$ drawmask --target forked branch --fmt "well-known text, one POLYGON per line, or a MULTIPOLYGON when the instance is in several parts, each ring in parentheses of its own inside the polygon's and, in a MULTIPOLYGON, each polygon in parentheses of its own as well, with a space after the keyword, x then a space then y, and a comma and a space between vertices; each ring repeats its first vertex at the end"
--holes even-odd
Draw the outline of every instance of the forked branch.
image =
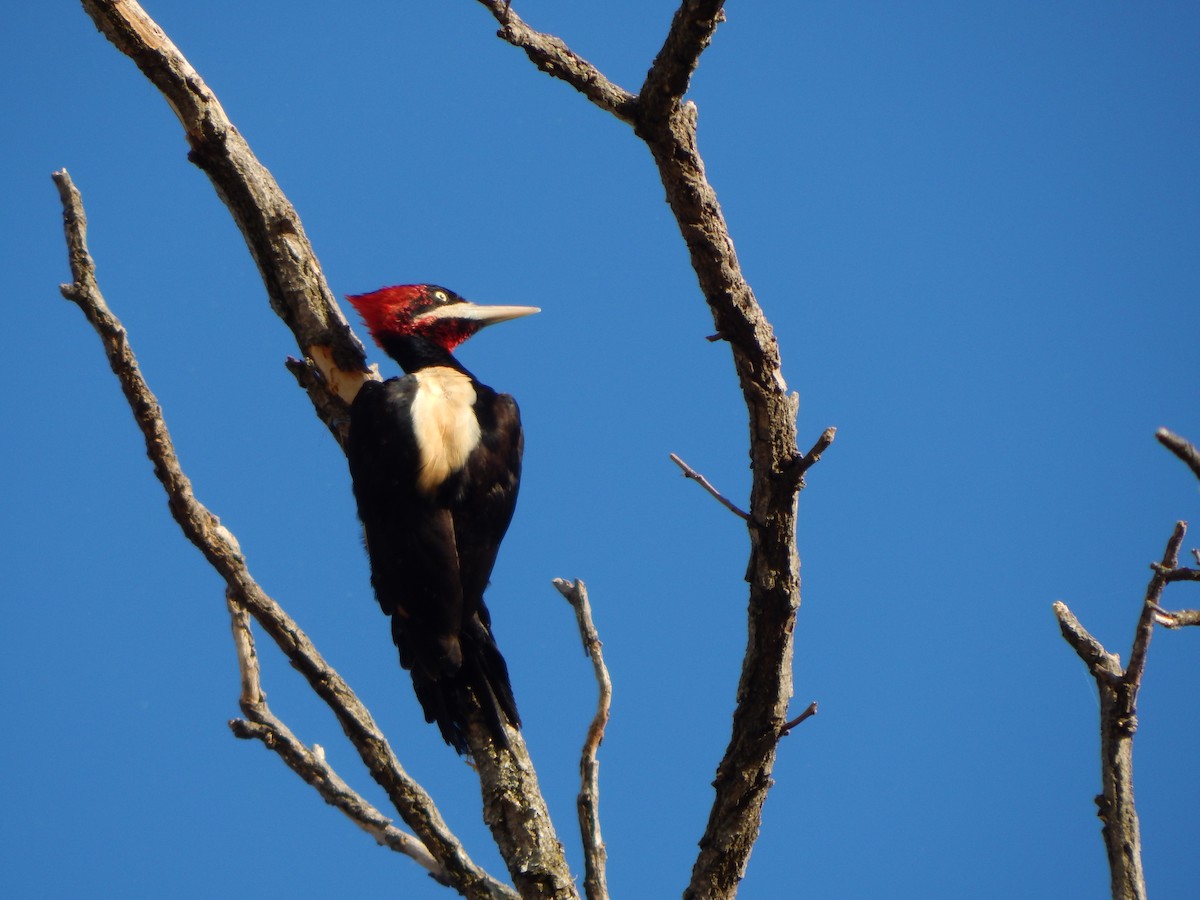
POLYGON ((670 114, 671 107, 679 103, 686 94, 702 53, 710 44, 719 24, 725 20, 723 8, 725 0, 683 0, 673 19, 666 38, 647 75, 638 96, 641 116, 664 118, 670 114))
POLYGON ((182 530, 225 581, 229 597, 256 619, 335 715, 374 779, 382 786, 399 813, 444 871, 447 878, 464 896, 486 900, 511 896, 511 891, 474 864, 442 818, 432 799, 403 769, 368 711, 344 680, 324 660, 303 631, 253 578, 234 535, 194 496, 190 482, 179 463, 158 402, 144 380, 122 324, 109 309, 99 289, 86 240, 86 217, 80 196, 65 170, 53 174, 63 205, 65 231, 73 282, 62 286, 61 293, 79 307, 98 334, 143 436, 147 453, 166 492, 171 513, 182 530))
MULTIPOLYGON (((630 100, 622 88, 620 104, 612 102, 613 91, 590 89, 591 84, 612 84, 589 64, 586 77, 579 74, 576 56, 559 39, 539 42, 536 55, 530 52, 527 33, 502 26, 499 37, 525 50, 541 70, 573 85, 598 106, 630 124, 650 150, 720 338, 728 343, 749 415, 750 453, 753 473, 747 522, 751 546, 749 567, 748 642, 739 683, 730 741, 714 780, 716 795, 685 898, 729 898, 736 892, 760 829, 762 807, 771 779, 778 738, 785 723, 792 686, 793 627, 799 604, 799 562, 795 545, 796 499, 803 482, 799 460, 816 461, 798 453, 796 429, 797 398, 786 390, 775 334, 743 275, 715 193, 707 179, 696 141, 696 106, 683 100, 700 57, 722 18, 723 0, 683 0, 639 95, 630 100)), ((480 0, 504 26, 505 16, 527 28, 505 2, 480 0)))
MULTIPOLYGON (((743 275, 715 194, 706 177, 696 141, 696 107, 682 100, 700 56, 722 18, 721 0, 683 0, 639 97, 616 85, 556 38, 531 30, 505 2, 480 0, 501 23, 501 37, 523 50, 540 69, 571 84, 594 103, 632 126, 651 151, 719 335, 729 344, 747 408, 753 476, 748 524, 750 542, 748 630, 751 637, 744 660, 729 746, 717 770, 715 799, 686 896, 731 897, 737 888, 760 827, 762 809, 791 692, 792 631, 799 602, 799 563, 794 541, 796 500, 803 478, 785 477, 816 456, 799 457, 795 425, 797 401, 784 384, 775 335, 743 275)), ((292 367, 334 434, 343 433, 345 405, 369 373, 361 349, 336 308, 296 214, 225 115, 215 97, 175 47, 133 0, 83 0, 84 6, 113 43, 132 58, 168 100, 183 124, 191 149, 190 158, 208 174, 242 230, 262 274, 273 305, 296 336, 306 361, 292 367)), ((485 813, 520 892, 534 896, 574 896, 575 892, 518 735, 512 755, 473 745, 485 801, 485 813), (534 844, 508 826, 518 818, 539 823, 534 844)), ((267 597, 250 581, 235 545, 214 518, 208 523, 209 539, 197 542, 246 607, 282 646, 303 636, 273 620, 267 597)), ((464 870, 438 847, 438 830, 409 823, 454 880, 464 870)), ((373 748, 364 758, 386 750, 386 742, 360 733, 351 736, 373 748)), ((359 730, 350 720, 342 721, 348 734, 359 730)), ((177 501, 186 523, 189 502, 177 501)))
POLYGON ((364 379, 376 377, 366 366, 363 346, 353 334, 334 299, 296 211, 266 167, 261 164, 199 74, 151 17, 134 0, 81 0, 84 8, 104 35, 141 70, 167 100, 182 125, 190 148, 189 159, 206 173, 240 229, 262 276, 272 307, 292 331, 302 353, 316 365, 322 378, 308 390, 320 414, 336 435, 344 432, 347 406, 364 379))
MULTIPOLYGON (((231 720, 230 727, 235 736, 244 739, 256 739, 276 754, 307 783, 314 787, 326 802, 339 810, 382 845, 408 856, 427 870, 435 880, 447 885, 449 881, 442 867, 419 840, 395 827, 391 821, 346 784, 327 762, 322 747, 306 747, 270 709, 261 685, 261 675, 249 616, 231 591, 226 593, 242 685, 239 705, 247 718, 231 720)), ((516 899, 515 892, 506 891, 497 895, 516 899)))
POLYGON ((607 854, 601 831, 599 812, 599 765, 597 755, 609 718, 612 695, 612 684, 602 653, 602 644, 593 621, 586 585, 580 580, 572 582, 556 578, 553 584, 573 608, 585 651, 592 662, 598 689, 597 709, 588 729, 580 759, 581 787, 577 799, 577 808, 585 857, 585 894, 589 900, 607 900, 606 862, 607 854))
POLYGON ((489 10, 501 26, 499 36, 512 45, 523 50, 534 65, 542 71, 569 84, 598 106, 625 121, 632 122, 634 95, 607 79, 595 66, 571 50, 558 37, 534 30, 511 8, 511 3, 498 0, 479 0, 489 10))
POLYGON ((1096 682, 1099 693, 1102 777, 1102 793, 1096 799, 1110 870, 1112 896, 1117 900, 1144 900, 1146 893, 1140 841, 1140 826, 1134 801, 1132 748, 1138 725, 1136 704, 1145 669, 1155 623, 1176 627, 1181 624, 1194 624, 1187 613, 1173 614, 1164 612, 1160 605, 1163 590, 1178 570, 1178 556, 1186 531, 1186 524, 1178 521, 1168 542, 1161 561, 1152 565, 1153 572, 1142 603, 1127 666, 1123 669, 1118 656, 1106 650, 1061 601, 1053 605, 1063 636, 1088 668, 1096 682), (1176 616, 1183 620, 1167 621, 1176 616))
MULTIPOLYGON (((312 398, 316 411, 336 437, 345 435, 346 409, 364 380, 378 376, 366 368, 362 345, 354 336, 333 299, 295 210, 226 115, 216 97, 168 37, 134 0, 82 0, 84 7, 110 42, 132 59, 166 99, 183 126, 191 151, 188 158, 207 173, 241 229, 261 274, 273 307, 293 332, 306 360, 291 367, 312 398)), ((473 740, 470 745, 481 780, 484 813, 518 890, 526 896, 571 897, 578 895, 523 742, 518 734, 503 748, 489 741, 473 740)), ((404 819, 425 840, 425 833, 404 819)), ((253 603, 245 605, 258 618, 253 603)), ((221 571, 218 558, 209 559, 221 571)), ((437 848, 429 848, 442 861, 437 848)))

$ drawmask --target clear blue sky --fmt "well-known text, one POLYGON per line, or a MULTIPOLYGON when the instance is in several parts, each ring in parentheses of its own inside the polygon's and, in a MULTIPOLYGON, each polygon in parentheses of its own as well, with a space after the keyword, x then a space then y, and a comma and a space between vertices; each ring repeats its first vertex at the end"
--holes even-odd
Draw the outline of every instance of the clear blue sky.
MULTIPOLYGON (((745 269, 779 336, 805 448, 830 424, 839 434, 800 500, 804 599, 797 626, 795 712, 816 698, 822 711, 783 743, 745 898, 1100 897, 1108 879, 1092 798, 1099 788, 1095 690, 1081 663, 1058 635, 1050 603, 1063 598, 1110 649, 1126 654, 1145 581, 1176 520, 1200 517, 1195 479, 1152 438, 1160 425, 1200 440, 1196 315, 1200 269, 1200 11, 1191 3, 734 3, 694 82, 701 146, 745 269)), ((68 275, 51 170, 67 166, 85 196, 102 289, 125 323, 199 495, 239 537, 254 572, 362 695, 478 861, 504 874, 479 819, 476 778, 422 721, 370 591, 344 461, 282 364, 295 345, 269 309, 251 259, 161 98, 72 2, 19 4, 2 36, 4 261, 8 348, 3 447, 3 812, 0 816, 0 891, 7 896, 450 896, 343 820, 261 746, 232 739, 238 685, 220 582, 176 530, 96 337, 56 289, 68 275)), ((748 489, 745 418, 726 347, 703 340, 713 328, 648 156, 629 131, 494 37, 494 20, 470 0, 358 4, 152 0, 146 6, 191 59, 298 208, 336 294, 432 280, 479 301, 541 305, 542 315, 484 333, 461 354, 482 379, 519 397, 527 431, 526 481, 489 597, 545 789, 575 863, 577 754, 595 697, 591 673, 553 576, 586 579, 617 690, 602 753, 602 808, 615 896, 676 896, 687 880, 725 741, 744 636, 746 531, 667 460, 675 451, 738 502, 748 489)), ((1194 893, 1200 750, 1200 633, 1157 634, 1140 707, 1136 778, 1151 892, 1166 898, 1194 893)), ((673 2, 517 3, 520 13, 635 90, 666 31, 673 2)), ((332 720, 274 650, 262 646, 271 705, 307 743, 319 743, 348 782, 382 804, 332 720)), ((1177 586, 1167 604, 1200 606, 1196 590, 1177 586)))

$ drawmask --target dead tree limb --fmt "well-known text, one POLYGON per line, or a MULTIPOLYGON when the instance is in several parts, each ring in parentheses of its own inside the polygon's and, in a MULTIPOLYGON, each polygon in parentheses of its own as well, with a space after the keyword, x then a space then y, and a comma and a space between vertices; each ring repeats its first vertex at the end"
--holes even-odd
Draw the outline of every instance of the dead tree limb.
MULTIPOLYGON (((229 119, 216 97, 168 37, 134 0, 82 0, 84 8, 111 42, 133 60, 169 103, 183 126, 191 149, 188 158, 207 174, 236 221, 259 268, 273 307, 293 333, 307 361, 291 367, 310 395, 317 413, 336 436, 344 437, 347 406, 365 379, 378 377, 366 367, 362 345, 352 333, 333 298, 295 210, 229 119)), ((481 780, 484 814, 519 891, 530 897, 576 897, 577 892, 523 741, 514 733, 508 747, 497 747, 472 728, 471 748, 481 780)))
POLYGON ((490 879, 470 861, 455 837, 449 832, 428 795, 406 775, 368 713, 350 689, 322 659, 303 632, 252 578, 235 538, 193 494, 190 482, 179 465, 160 407, 141 374, 123 326, 107 306, 97 284, 93 262, 86 245, 86 218, 80 196, 65 170, 54 174, 61 195, 73 283, 61 286, 63 295, 79 307, 101 338, 113 372, 117 376, 142 433, 157 476, 167 493, 171 512, 185 534, 225 579, 229 595, 238 605, 250 611, 339 718, 372 773, 405 818, 468 896, 484 897, 506 896, 492 889, 476 890, 472 885, 487 887, 490 879))
POLYGON ((273 309, 291 330, 303 355, 314 363, 321 375, 320 382, 309 387, 310 396, 334 434, 344 434, 347 407, 364 379, 375 377, 366 365, 363 346, 350 329, 333 297, 298 215, 269 171, 261 164, 199 74, 151 17, 134 0, 81 0, 85 10, 112 44, 130 58, 163 95, 183 126, 190 149, 188 159, 206 173, 240 229, 261 274, 273 309), (331 408, 328 395, 332 395, 338 403, 331 408))
POLYGON ((1193 626, 1200 626, 1200 609, 1194 609, 1175 611, 1170 611, 1159 609, 1154 611, 1156 623, 1170 629, 1193 626))
POLYGON ((1200 451, 1190 442, 1165 428, 1160 428, 1156 433, 1156 439, 1186 464, 1197 478, 1200 478, 1200 451))
POLYGON ((783 377, 776 336, 743 275, 715 193, 707 179, 696 141, 697 106, 683 100, 701 55, 723 18, 723 0, 682 0, 664 42, 637 96, 613 83, 558 39, 532 30, 502 0, 479 0, 500 23, 499 37, 524 50, 539 69, 572 85, 596 105, 631 125, 650 150, 720 338, 728 342, 749 415, 752 480, 748 526, 750 540, 748 624, 749 640, 739 683, 731 737, 715 778, 716 796, 685 898, 728 898, 735 894, 760 829, 762 806, 770 784, 776 749, 792 692, 793 627, 800 600, 799 560, 795 543, 796 503, 805 470, 821 452, 806 457, 798 451, 796 429, 798 398, 789 393, 783 377))
MULTIPOLYGON (((538 68, 573 85, 597 105, 630 124, 651 151, 721 339, 729 343, 748 412, 753 476, 748 524, 750 542, 748 628, 750 639, 743 665, 729 746, 717 769, 716 794, 687 896, 728 897, 735 893, 760 827, 762 808, 791 693, 792 630, 799 603, 799 561, 795 546, 796 501, 805 470, 820 453, 803 456, 797 448, 795 422, 798 400, 786 390, 775 336, 742 273, 716 197, 706 178, 696 142, 696 106, 683 100, 697 63, 723 17, 721 0, 683 0, 638 96, 618 86, 555 38, 528 28, 505 2, 481 0, 500 21, 502 38, 523 49, 538 68)), ((131 57, 168 100, 183 125, 192 151, 188 157, 208 174, 242 230, 263 277, 273 306, 293 331, 307 361, 292 367, 328 426, 339 436, 344 428, 344 405, 369 373, 359 346, 336 308, 296 214, 225 115, 215 97, 167 37, 133 0, 82 0, 86 9, 113 44, 131 57)), ((576 895, 518 735, 511 755, 473 741, 488 820, 520 892, 534 896, 576 895), (540 827, 530 830, 520 824, 536 820, 540 827)))
POLYGON ((726 508, 743 520, 749 520, 749 515, 722 495, 705 477, 695 470, 674 453, 670 453, 669 457, 681 470, 684 476, 695 481, 701 487, 726 508))
POLYGON ((1178 522, 1168 542, 1161 562, 1152 565, 1153 574, 1147 587, 1137 623, 1127 666, 1122 668, 1118 655, 1109 652, 1086 629, 1063 602, 1055 602, 1054 609, 1063 636, 1087 667, 1097 684, 1100 702, 1100 732, 1102 792, 1096 799, 1110 871, 1112 897, 1116 900, 1144 900, 1146 893, 1141 847, 1140 824, 1136 810, 1133 782, 1133 741, 1138 727, 1137 700, 1145 670, 1154 626, 1164 615, 1159 602, 1172 573, 1178 571, 1178 556, 1186 531, 1186 523, 1178 522))
POLYGON ((588 729, 580 759, 581 787, 577 799, 577 809, 585 858, 585 893, 588 900, 606 900, 609 896, 606 877, 607 851, 602 837, 599 813, 599 765, 597 755, 609 718, 612 696, 612 683, 602 653, 602 644, 593 621, 586 585, 580 580, 555 579, 553 584, 573 608, 586 654, 591 659, 598 688, 597 710, 588 729))
POLYGON ((631 93, 612 82, 592 64, 570 50, 563 41, 552 35, 536 31, 526 24, 512 8, 510 3, 497 0, 480 0, 498 20, 501 26, 499 34, 504 40, 525 52, 528 57, 540 70, 573 86, 595 104, 626 122, 632 122, 632 112, 636 99, 631 93))
POLYGON ((782 726, 780 732, 780 738, 787 736, 796 727, 808 719, 816 715, 818 711, 818 705, 817 701, 812 701, 799 715, 782 726))
MULTIPOLYGON (((1165 428, 1160 428, 1156 433, 1156 439, 1187 465, 1195 477, 1200 478, 1200 451, 1190 442, 1165 428)), ((1156 623, 1171 629, 1200 625, 1200 610, 1193 609, 1189 610, 1169 611, 1156 606, 1154 613, 1156 623)), ((1165 583, 1184 581, 1200 581, 1200 569, 1181 567, 1165 569, 1159 567, 1165 583)), ((1200 550, 1192 549, 1192 554, 1200 563, 1200 550)))
MULTIPOLYGON (((242 685, 239 704, 246 718, 230 720, 230 727, 235 736, 244 739, 256 739, 283 759, 286 764, 317 791, 327 803, 339 810, 382 845, 408 856, 428 871, 433 878, 443 884, 451 884, 442 867, 418 839, 396 828, 391 821, 348 786, 326 761, 323 749, 318 744, 307 748, 270 709, 261 685, 261 674, 249 614, 238 602, 232 591, 227 591, 227 599, 242 685)), ((515 899, 515 892, 504 895, 515 899)))
POLYGON ((405 772, 365 706, 335 670, 328 665, 302 630, 253 578, 235 537, 194 495, 191 484, 179 463, 157 399, 146 384, 122 323, 109 309, 99 289, 86 240, 86 217, 79 193, 65 170, 53 174, 63 205, 65 230, 73 282, 61 286, 63 296, 77 305, 98 334, 143 436, 156 475, 167 494, 170 511, 187 538, 197 547, 226 583, 227 595, 254 617, 321 699, 330 707, 376 783, 380 784, 403 819, 445 871, 450 881, 464 896, 486 900, 511 896, 511 892, 473 863, 454 834, 449 830, 431 797, 405 772))

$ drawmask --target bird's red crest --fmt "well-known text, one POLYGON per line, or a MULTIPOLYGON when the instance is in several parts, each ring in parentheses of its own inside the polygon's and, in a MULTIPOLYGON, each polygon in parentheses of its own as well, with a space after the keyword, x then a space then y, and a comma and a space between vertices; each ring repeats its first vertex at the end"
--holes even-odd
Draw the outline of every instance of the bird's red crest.
POLYGON ((353 305, 377 344, 384 334, 404 334, 413 332, 413 317, 430 306, 427 285, 401 285, 382 288, 374 292, 347 296, 347 300, 353 305))

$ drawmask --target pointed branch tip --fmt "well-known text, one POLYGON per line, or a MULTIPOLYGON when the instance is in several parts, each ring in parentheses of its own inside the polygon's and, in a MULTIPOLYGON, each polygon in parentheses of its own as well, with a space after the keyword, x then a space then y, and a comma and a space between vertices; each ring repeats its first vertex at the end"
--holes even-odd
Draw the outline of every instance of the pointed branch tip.
POLYGON ((816 715, 818 711, 818 702, 814 700, 805 709, 800 715, 784 724, 779 730, 778 737, 780 739, 787 736, 793 729, 806 720, 816 715))
POLYGON ((670 453, 669 457, 681 469, 684 476, 695 481, 720 503, 736 515, 746 521, 750 521, 750 515, 725 498, 705 477, 697 472, 688 465, 675 453, 670 453))
POLYGON ((1159 428, 1155 435, 1156 439, 1188 466, 1195 475, 1200 479, 1200 453, 1194 445, 1183 437, 1172 432, 1166 428, 1159 428))

